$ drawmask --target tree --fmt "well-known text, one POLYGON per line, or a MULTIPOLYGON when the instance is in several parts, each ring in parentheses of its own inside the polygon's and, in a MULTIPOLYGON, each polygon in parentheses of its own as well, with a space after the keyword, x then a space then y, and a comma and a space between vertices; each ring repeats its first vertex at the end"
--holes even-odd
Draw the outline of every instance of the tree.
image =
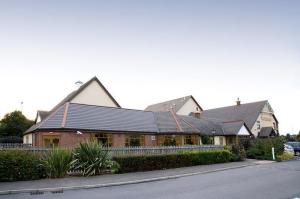
POLYGON ((22 137, 24 132, 30 127, 34 124, 34 121, 28 119, 23 115, 21 111, 13 111, 15 112, 7 113, 4 117, 0 122, 0 137, 14 136, 18 137, 22 137))
POLYGON ((299 141, 300 141, 300 130, 297 136, 296 135, 296 140, 299 141))

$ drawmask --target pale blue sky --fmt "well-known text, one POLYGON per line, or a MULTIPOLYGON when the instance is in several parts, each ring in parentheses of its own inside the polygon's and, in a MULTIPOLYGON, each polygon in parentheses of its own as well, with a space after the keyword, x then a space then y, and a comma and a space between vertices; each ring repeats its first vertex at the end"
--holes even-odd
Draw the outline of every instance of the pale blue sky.
POLYGON ((127 108, 143 109, 150 104, 170 99, 192 94, 204 109, 234 104, 237 97, 241 98, 242 102, 248 102, 268 99, 279 120, 281 133, 298 132, 300 128, 299 116, 300 108, 300 1, 282 0, 278 1, 250 0, 231 1, 227 0, 211 1, 174 1, 155 0, 121 1, 4 1, 0 0, 0 65, 1 71, 0 118, 6 113, 20 108, 20 102, 24 101, 23 113, 30 118, 34 118, 37 109, 48 110, 75 88, 74 82, 78 80, 86 81, 96 75, 121 105, 127 108))

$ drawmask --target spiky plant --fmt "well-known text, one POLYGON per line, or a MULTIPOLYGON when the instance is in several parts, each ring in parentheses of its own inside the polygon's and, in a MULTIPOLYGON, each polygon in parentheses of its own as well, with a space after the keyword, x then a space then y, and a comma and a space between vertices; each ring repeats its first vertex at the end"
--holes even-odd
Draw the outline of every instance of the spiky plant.
POLYGON ((117 166, 116 162, 112 161, 111 158, 110 154, 107 150, 103 150, 103 148, 101 144, 100 144, 96 141, 90 141, 92 142, 84 143, 80 143, 79 147, 75 148, 73 154, 72 169, 76 171, 76 170, 81 172, 84 176, 98 175, 102 173, 107 170, 111 170, 117 166))
POLYGON ((44 159, 43 163, 46 169, 46 170, 48 177, 53 178, 60 178, 65 176, 69 170, 71 165, 72 158, 72 154, 70 150, 61 149, 55 148, 53 148, 53 149, 44 159))

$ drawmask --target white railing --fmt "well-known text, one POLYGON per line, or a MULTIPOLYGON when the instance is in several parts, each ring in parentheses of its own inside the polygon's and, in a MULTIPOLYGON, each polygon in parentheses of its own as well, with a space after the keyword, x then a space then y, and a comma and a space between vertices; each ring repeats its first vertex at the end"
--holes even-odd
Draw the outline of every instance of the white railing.
MULTIPOLYGON (((179 153, 185 151, 202 151, 221 150, 225 147, 224 146, 218 145, 187 145, 185 146, 166 146, 144 147, 104 147, 103 149, 109 152, 113 156, 139 155, 153 155, 166 154, 179 153)), ((30 151, 36 153, 46 153, 52 150, 50 149, 52 148, 44 148, 32 147, 31 145, 19 144, 0 144, 0 150, 12 150, 14 149, 19 150, 30 151)))
POLYGON ((164 154, 179 153, 185 151, 201 151, 220 150, 224 148, 225 147, 218 145, 190 145, 186 146, 168 146, 148 147, 134 147, 110 148, 106 148, 104 149, 110 152, 112 156, 117 156, 136 155, 155 155, 164 154))

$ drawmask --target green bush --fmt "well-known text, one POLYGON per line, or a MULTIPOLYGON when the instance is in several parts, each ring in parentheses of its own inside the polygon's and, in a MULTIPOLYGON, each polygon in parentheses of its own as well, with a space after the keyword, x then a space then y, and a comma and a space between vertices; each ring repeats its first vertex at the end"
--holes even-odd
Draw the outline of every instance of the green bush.
POLYGON ((272 147, 274 147, 276 156, 281 155, 283 154, 284 148, 283 146, 285 141, 282 137, 277 137, 275 138, 267 138, 261 139, 257 138, 257 139, 251 141, 249 149, 247 151, 247 156, 248 158, 261 159, 272 160, 272 147))
POLYGON ((70 169, 72 158, 72 156, 71 151, 67 150, 60 149, 54 148, 50 153, 46 155, 43 161, 47 174, 48 177, 53 178, 60 178, 65 176, 70 169))
POLYGON ((7 181, 30 180, 34 180, 46 177, 46 173, 41 161, 40 157, 29 152, 17 150, 0 150, 0 181, 7 181))
POLYGON ((294 158, 294 154, 289 152, 285 152, 281 155, 276 156, 276 160, 280 162, 283 161, 285 161, 290 160, 294 158))
POLYGON ((231 161, 242 161, 246 159, 246 151, 245 151, 243 146, 241 145, 234 144, 234 145, 229 146, 228 150, 229 148, 229 150, 232 154, 231 161))
POLYGON ((108 151, 103 150, 101 145, 97 142, 95 141, 93 142, 85 143, 81 143, 79 147, 75 148, 73 155, 73 160, 71 164, 73 170, 83 172, 81 173, 85 176, 95 175, 98 175, 108 170, 115 173, 118 168, 118 164, 111 160, 111 157, 108 151))
POLYGON ((180 154, 166 154, 162 155, 142 156, 125 156, 115 157, 112 159, 119 163, 120 167, 120 173, 155 170, 182 167, 198 165, 209 164, 229 162, 231 158, 231 153, 226 150, 221 150, 219 151, 204 151, 184 152, 180 154))

